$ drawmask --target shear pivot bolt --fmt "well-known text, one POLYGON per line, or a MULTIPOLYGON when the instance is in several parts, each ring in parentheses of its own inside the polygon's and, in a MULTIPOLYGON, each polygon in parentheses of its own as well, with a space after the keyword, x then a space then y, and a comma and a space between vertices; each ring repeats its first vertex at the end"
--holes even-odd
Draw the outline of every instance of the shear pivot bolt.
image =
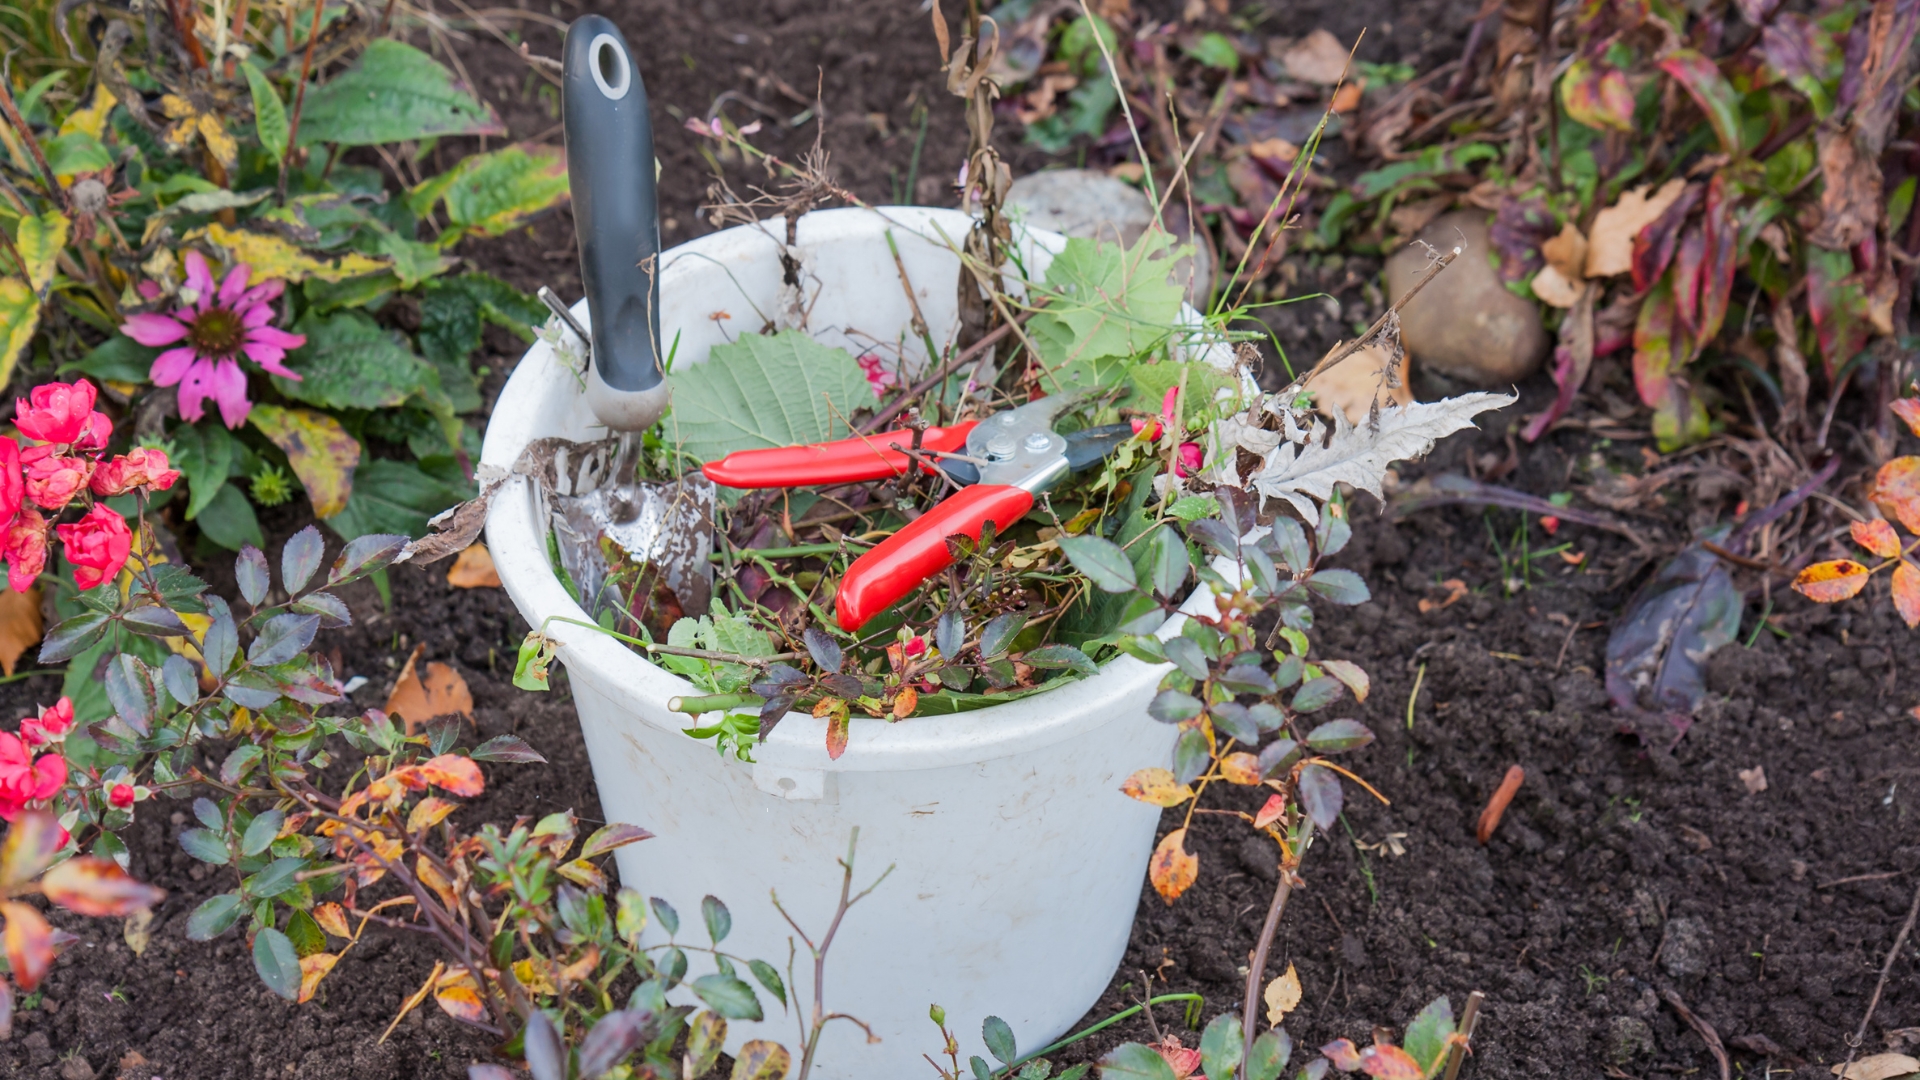
POLYGON ((1031 451, 1045 451, 1049 446, 1051 441, 1049 436, 1044 433, 1034 432, 1026 436, 1025 447, 1031 451))
POLYGON ((999 461, 1009 458, 1014 454, 1017 445, 1012 437, 1007 435, 996 435, 987 441, 987 449, 989 457, 999 461))

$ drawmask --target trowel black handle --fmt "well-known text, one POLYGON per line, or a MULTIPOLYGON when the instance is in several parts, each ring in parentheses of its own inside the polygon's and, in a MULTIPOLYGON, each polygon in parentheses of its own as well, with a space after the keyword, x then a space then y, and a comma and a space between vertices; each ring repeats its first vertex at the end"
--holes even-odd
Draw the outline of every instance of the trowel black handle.
POLYGON ((571 195, 585 291, 591 315, 592 348, 587 397, 597 417, 611 429, 642 431, 657 422, 668 400, 660 357, 659 300, 659 233, 653 141, 646 91, 638 68, 620 30, 604 16, 587 15, 572 23, 565 41, 562 106, 571 195))

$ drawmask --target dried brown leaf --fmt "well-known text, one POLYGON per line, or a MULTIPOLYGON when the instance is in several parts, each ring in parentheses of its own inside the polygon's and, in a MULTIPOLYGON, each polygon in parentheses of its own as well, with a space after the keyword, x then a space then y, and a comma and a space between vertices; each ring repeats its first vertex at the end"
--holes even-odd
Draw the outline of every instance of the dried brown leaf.
POLYGON ((1675 177, 1655 191, 1648 185, 1625 192, 1616 203, 1600 212, 1589 231, 1585 272, 1587 277, 1603 277, 1631 271, 1633 238, 1648 224, 1659 218, 1681 195, 1686 187, 1685 178, 1675 177))
POLYGON ((448 571, 447 580, 450 586, 464 589, 501 587, 502 583, 488 549, 482 543, 473 543, 462 551, 448 571))
POLYGON ((44 627, 40 603, 40 590, 35 586, 23 594, 7 589, 0 591, 0 669, 7 677, 14 674, 18 660, 27 650, 41 641, 44 627))
POLYGON ((438 661, 427 663, 424 677, 417 671, 417 663, 425 647, 416 645, 384 706, 385 713, 404 718, 407 732, 411 734, 428 721, 440 716, 458 714, 467 719, 472 720, 474 704, 470 691, 463 677, 451 667, 438 661))

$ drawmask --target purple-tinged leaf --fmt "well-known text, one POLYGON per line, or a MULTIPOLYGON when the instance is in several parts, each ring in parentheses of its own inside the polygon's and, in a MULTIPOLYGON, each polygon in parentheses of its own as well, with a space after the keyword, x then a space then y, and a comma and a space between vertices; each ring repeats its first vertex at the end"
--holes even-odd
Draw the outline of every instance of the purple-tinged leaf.
POLYGON ((579 858, 591 859, 624 846, 651 838, 654 834, 643 828, 629 824, 611 823, 593 832, 583 846, 579 858))
POLYGON ((1853 259, 1850 253, 1810 245, 1806 248, 1808 305, 1816 333, 1816 338, 1829 378, 1833 377, 1841 366, 1865 347, 1871 332, 1868 295, 1859 277, 1853 273, 1853 259))
POLYGON ((1203 703, 1192 695, 1169 689, 1159 692, 1149 705, 1148 712, 1151 717, 1163 723, 1180 723, 1198 716, 1203 710, 1203 703))
POLYGON ((1631 601, 1626 615, 1610 634, 1606 654, 1606 686, 1614 706, 1632 717, 1663 717, 1675 727, 1677 739, 1690 723, 1692 713, 1706 694, 1703 666, 1714 651, 1736 638, 1743 610, 1743 596, 1716 555, 1697 544, 1688 547, 1666 565, 1631 601))
POLYGON ((1716 173, 1708 184, 1703 219, 1705 251, 1698 293, 1698 322, 1695 328, 1696 350, 1719 334, 1730 305, 1735 270, 1739 252, 1739 227, 1724 174, 1716 173))
POLYGON ((1282 738, 1261 749, 1258 756, 1262 779, 1274 779, 1281 772, 1291 767, 1298 755, 1299 749, 1298 744, 1292 739, 1282 738))
MULTIPOLYGON (((336 558, 327 579, 329 585, 339 585, 384 568, 392 564, 409 542, 409 537, 402 534, 368 534, 350 541, 336 558)), ((291 591, 294 576, 289 574, 285 578, 291 591)))
POLYGON ((324 553, 324 540, 316 526, 308 525, 288 540, 282 551, 282 586, 290 593, 296 593, 304 587, 321 564, 324 553))
POLYGON ((1596 129, 1631 132, 1635 101, 1624 72, 1601 61, 1581 57, 1571 65, 1560 83, 1561 98, 1568 115, 1577 122, 1596 129))
POLYGON ((243 545, 235 564, 236 579, 241 594, 248 604, 256 608, 265 601, 270 590, 270 575, 265 555, 252 545, 243 545))
POLYGON ((1722 150, 1730 154, 1738 154, 1741 149, 1739 111, 1740 96, 1712 60, 1695 50, 1683 48, 1674 50, 1656 65, 1682 86, 1706 115, 1720 142, 1722 150))
POLYGON ((814 662, 823 672, 838 672, 844 661, 844 653, 839 644, 829 635, 817 627, 810 626, 803 632, 803 640, 806 648, 814 662))
POLYGON ((1305 741, 1308 748, 1318 753, 1334 753, 1363 747, 1373 742, 1375 737, 1372 731, 1359 721, 1351 719, 1339 719, 1319 725, 1307 734, 1305 741))
POLYGON ((1298 786, 1301 804, 1309 816, 1322 831, 1329 830, 1339 817, 1343 804, 1343 793, 1338 774, 1328 768, 1309 762, 1301 771, 1298 786))
POLYGON ((548 763, 546 759, 521 738, 511 735, 501 735, 488 740, 470 752, 469 756, 475 760, 520 763, 548 763))
POLYGON ((1304 682, 1294 696, 1290 704, 1293 711, 1300 713, 1311 713, 1331 705, 1345 694, 1346 686, 1336 678, 1324 675, 1304 682))
POLYGON ((1677 247, 1672 265, 1672 293, 1675 316, 1678 326, 1686 330, 1694 340, 1698 340, 1701 276, 1707 253, 1707 240, 1704 226, 1697 223, 1684 231, 1677 247))
POLYGON ((1643 404, 1654 407, 1667 398, 1675 371, 1679 365, 1676 361, 1676 339, 1684 340, 1685 334, 1677 325, 1671 275, 1662 278, 1645 300, 1635 332, 1632 366, 1635 385, 1643 404))
POLYGON ((1684 222, 1704 196, 1704 185, 1690 184, 1685 187, 1679 197, 1653 221, 1642 227, 1632 238, 1630 270, 1636 291, 1646 292, 1665 271, 1671 260, 1684 222))
POLYGON ((1539 198, 1519 199, 1508 195, 1499 205, 1489 232, 1489 243, 1498 260, 1498 272, 1503 282, 1510 284, 1531 279, 1546 263, 1539 247, 1557 233, 1558 226, 1545 201, 1539 198))
POLYGON ((1208 712, 1217 731, 1230 737, 1242 745, 1251 747, 1257 743, 1259 738, 1259 729, 1245 706, 1230 702, 1209 705, 1208 712))

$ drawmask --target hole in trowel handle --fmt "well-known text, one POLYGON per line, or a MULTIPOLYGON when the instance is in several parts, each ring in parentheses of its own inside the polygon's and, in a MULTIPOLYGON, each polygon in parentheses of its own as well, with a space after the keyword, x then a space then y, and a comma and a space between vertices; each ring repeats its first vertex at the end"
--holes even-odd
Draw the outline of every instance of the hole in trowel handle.
POLYGON ((790 777, 780 777, 777 782, 777 786, 784 792, 790 792, 797 787, 796 781, 790 777))
POLYGON ((631 78, 631 73, 628 58, 616 38, 609 34, 601 34, 594 38, 589 47, 590 68, 599 90, 610 100, 620 100, 627 94, 631 78))

